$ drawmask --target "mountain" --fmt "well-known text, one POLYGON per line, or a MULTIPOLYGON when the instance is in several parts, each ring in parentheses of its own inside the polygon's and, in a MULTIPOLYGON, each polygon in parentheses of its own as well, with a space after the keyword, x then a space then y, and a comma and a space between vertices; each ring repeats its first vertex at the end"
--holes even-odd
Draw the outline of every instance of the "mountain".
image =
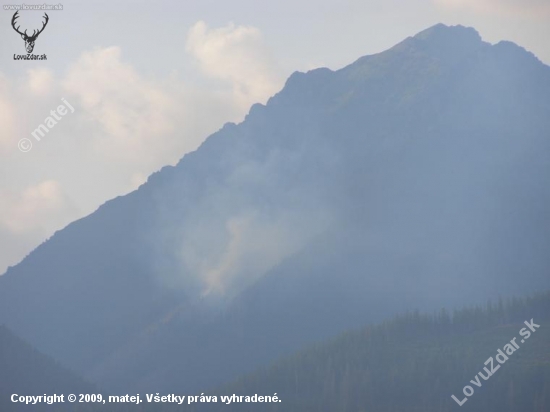
POLYGON ((461 410, 491 412, 538 412, 550 410, 550 292, 526 299, 515 300, 460 310, 451 315, 443 310, 431 316, 411 312, 380 324, 355 331, 349 331, 328 342, 311 347, 276 362, 272 365, 213 392, 218 396, 218 402, 194 407, 192 411, 283 411, 287 412, 402 411, 455 411, 461 403, 461 410), (280 403, 220 403, 221 396, 244 395, 272 396, 276 393, 280 403), (473 388, 473 394, 465 396, 462 389, 467 385, 473 388), (516 346, 505 347, 513 340, 516 346))
POLYGON ((49 357, 39 352, 16 336, 4 326, 0 326, 0 410, 4 412, 33 411, 77 411, 82 410, 66 401, 67 394, 76 393, 98 393, 94 386, 81 379, 49 357), (58 403, 53 406, 46 403, 39 403, 32 405, 11 402, 11 398, 14 393, 21 396, 64 395, 65 403, 58 403))
POLYGON ((550 68, 524 49, 510 42, 488 44, 470 27, 436 25, 380 54, 364 57, 336 72, 325 68, 291 75, 283 89, 265 105, 254 105, 242 124, 227 124, 173 167, 164 167, 135 192, 108 202, 93 213, 58 232, 0 278, 0 320, 31 344, 106 389, 113 391, 156 391, 201 390, 226 382, 310 343, 409 309, 433 310, 479 303, 498 296, 525 295, 550 288, 549 231, 550 68))

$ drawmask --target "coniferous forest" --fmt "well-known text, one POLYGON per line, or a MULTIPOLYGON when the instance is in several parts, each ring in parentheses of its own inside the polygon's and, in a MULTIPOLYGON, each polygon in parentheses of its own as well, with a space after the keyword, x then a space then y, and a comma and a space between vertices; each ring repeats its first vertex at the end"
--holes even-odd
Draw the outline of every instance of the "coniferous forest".
MULTIPOLYGON (((334 412, 366 412, 427 411, 541 412, 550 410, 550 292, 526 299, 513 299, 465 309, 450 313, 444 310, 431 315, 408 313, 386 322, 360 330, 347 332, 331 342, 315 346, 279 361, 267 368, 239 380, 218 393, 267 394, 275 388, 283 402, 276 404, 263 404, 261 410, 297 412, 321 411, 334 412), (515 337, 519 347, 500 367, 495 357, 501 349, 515 337), (477 378, 481 384, 479 388, 471 382, 480 371, 486 376, 484 361, 493 356, 494 375, 487 379, 477 378), (531 318, 540 326, 524 343, 520 343, 520 331, 531 318), (461 407, 450 397, 454 394, 460 402, 465 397, 462 391, 465 385, 473 386, 475 392, 461 407)), ((243 404, 203 409, 215 411, 221 410, 258 411, 258 404, 243 404)))
MULTIPOLYGON (((550 292, 523 299, 512 299, 490 302, 484 307, 470 307, 450 313, 445 309, 433 314, 407 313, 385 322, 358 330, 349 331, 331 340, 307 348, 220 388, 213 388, 204 394, 217 397, 217 402, 177 405, 145 402, 145 394, 140 394, 144 401, 141 405, 119 404, 56 404, 56 411, 145 411, 216 411, 365 412, 432 411, 443 412, 456 410, 494 412, 544 412, 550 409, 550 292), (276 392, 281 403, 241 403, 223 404, 221 395, 271 396, 276 392), (501 365, 496 356, 514 337, 519 347, 501 365), (532 320, 538 327, 526 340, 520 331, 529 329, 524 322, 532 320), (463 388, 468 385, 475 391, 461 407, 450 396, 464 402, 463 388), (492 356, 493 363, 484 364, 492 356)), ((82 380, 43 355, 2 327, 0 331, 0 410, 7 412, 23 410, 48 410, 46 405, 22 406, 9 402, 9 393, 25 393, 98 393, 98 389, 82 380)), ((190 395, 183 387, 180 393, 190 395)))

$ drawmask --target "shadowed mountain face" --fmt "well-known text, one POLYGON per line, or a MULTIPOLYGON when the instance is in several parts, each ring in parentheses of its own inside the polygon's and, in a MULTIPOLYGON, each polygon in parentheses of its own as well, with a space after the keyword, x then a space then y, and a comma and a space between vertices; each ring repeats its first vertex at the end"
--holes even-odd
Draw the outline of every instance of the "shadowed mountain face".
POLYGON ((74 405, 68 402, 65 394, 64 403, 59 402, 52 407, 53 398, 34 404, 26 404, 20 401, 20 396, 40 396, 44 394, 53 395, 76 393, 97 393, 97 389, 92 386, 62 367, 53 360, 37 351, 31 346, 14 335, 6 328, 0 325, 0 410, 4 412, 37 411, 75 411, 74 405), (18 395, 13 398, 16 402, 11 402, 13 394, 18 395))
POLYGON ((163 168, 135 193, 108 202, 95 213, 72 224, 56 234, 0 279, 0 320, 42 350, 108 388, 118 390, 193 390, 215 385, 300 346, 354 326, 414 307, 426 310, 484 301, 497 295, 524 294, 550 287, 550 186, 550 68, 513 43, 486 44, 473 29, 437 25, 383 53, 365 57, 338 71, 324 69, 292 74, 283 90, 264 105, 254 105, 243 124, 228 124, 207 139, 196 152, 186 155, 177 166, 163 168))

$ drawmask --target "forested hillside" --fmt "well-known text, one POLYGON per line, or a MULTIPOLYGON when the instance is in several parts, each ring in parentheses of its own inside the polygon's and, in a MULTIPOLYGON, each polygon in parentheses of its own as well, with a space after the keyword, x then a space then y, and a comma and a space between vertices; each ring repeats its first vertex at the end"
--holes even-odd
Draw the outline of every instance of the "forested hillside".
MULTIPOLYGON (((431 411, 444 412, 460 409, 452 394, 462 403, 461 411, 505 412, 542 412, 550 410, 550 292, 525 299, 514 299, 461 310, 451 314, 444 310, 432 315, 408 313, 386 322, 359 330, 347 332, 328 342, 312 346, 221 388, 211 389, 206 395, 217 396, 217 403, 186 404, 147 403, 145 394, 141 394, 143 404, 42 404, 25 407, 10 402, 9 398, 12 393, 37 395, 41 394, 98 393, 96 389, 16 337, 6 327, 0 327, 0 412, 35 411, 82 411, 151 412, 185 410, 197 412, 235 411, 336 412, 388 412, 431 411), (222 403, 221 395, 234 395, 244 396, 277 394, 281 403, 222 403), (463 388, 468 384, 475 392, 464 402, 463 388), (509 355, 505 361, 498 352, 499 348, 509 355), (514 338, 518 348, 507 346, 514 338)), ((177 395, 190 395, 184 387, 177 395)))
POLYGON ((270 367, 246 377, 216 393, 250 395, 272 395, 276 392, 282 402, 269 404, 241 403, 196 409, 212 411, 359 412, 390 412, 430 411, 537 412, 550 411, 550 292, 527 299, 503 301, 482 307, 466 309, 450 314, 444 310, 434 315, 410 313, 381 324, 356 331, 346 333, 329 343, 315 346, 279 361, 270 367), (514 337, 519 347, 501 366, 498 362, 496 356, 514 337), (524 328, 529 329, 523 322, 532 320, 541 326, 527 338, 519 333, 524 328), (465 397, 462 390, 468 384, 475 391, 461 407, 450 396, 454 395, 461 403, 465 397), (495 373, 486 380, 475 376, 480 372, 486 377, 485 366, 491 371, 491 364, 483 365, 492 356, 495 373))

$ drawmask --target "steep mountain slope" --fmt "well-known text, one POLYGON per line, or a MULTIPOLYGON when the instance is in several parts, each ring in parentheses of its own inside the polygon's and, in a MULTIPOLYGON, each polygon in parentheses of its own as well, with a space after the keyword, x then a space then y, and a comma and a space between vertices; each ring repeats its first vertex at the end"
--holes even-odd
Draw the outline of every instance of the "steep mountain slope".
POLYGON ((292 75, 283 89, 264 106, 254 105, 243 124, 229 124, 207 139, 196 152, 186 155, 176 167, 165 167, 136 192, 106 203, 95 213, 66 227, 0 278, 0 319, 37 347, 102 385, 117 390, 203 388, 221 383, 300 346, 349 328, 410 308, 430 309, 481 301, 498 295, 525 294, 550 287, 549 228, 550 68, 513 43, 486 44, 473 29, 438 25, 406 40, 386 52, 362 58, 340 71, 321 69, 292 75))
POLYGON ((536 412, 550 410, 550 293, 532 298, 461 310, 450 316, 445 310, 433 316, 421 315, 417 312, 399 316, 393 320, 361 330, 348 332, 329 342, 309 348, 213 392, 217 395, 272 395, 277 392, 280 403, 255 403, 213 404, 192 409, 198 411, 276 411, 295 412, 318 411, 336 412, 351 411, 453 411, 459 408, 452 395, 462 404, 461 411, 501 412, 510 411, 536 412), (467 398, 462 392, 466 385, 473 387, 473 394, 467 398), (504 347, 513 339, 517 346, 504 347), (526 326, 525 321, 532 325, 533 330, 526 326), (494 361, 484 365, 490 357, 494 361), (499 355, 499 349, 507 356, 499 355))

